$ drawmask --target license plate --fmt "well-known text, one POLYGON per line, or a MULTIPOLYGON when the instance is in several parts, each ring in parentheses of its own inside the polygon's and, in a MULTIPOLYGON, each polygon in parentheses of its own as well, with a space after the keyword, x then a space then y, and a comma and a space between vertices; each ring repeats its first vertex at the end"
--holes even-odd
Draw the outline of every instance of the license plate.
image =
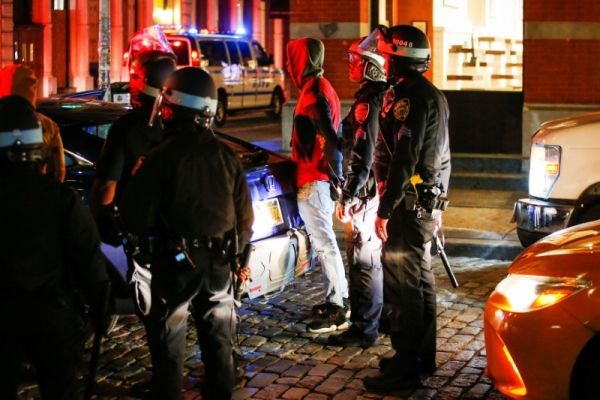
POLYGON ((259 222, 261 225, 266 226, 274 227, 284 223, 280 205, 278 199, 274 198, 256 202, 254 202, 253 206, 254 212, 255 222, 259 222))

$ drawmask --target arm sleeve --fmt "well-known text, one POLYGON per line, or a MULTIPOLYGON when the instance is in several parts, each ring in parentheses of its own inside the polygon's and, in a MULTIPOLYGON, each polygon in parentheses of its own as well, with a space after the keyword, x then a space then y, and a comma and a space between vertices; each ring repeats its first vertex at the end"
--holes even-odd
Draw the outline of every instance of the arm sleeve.
POLYGON ((75 191, 65 186, 62 190, 64 208, 63 229, 63 253, 68 267, 73 277, 82 290, 87 302, 93 307, 99 306, 104 285, 108 279, 104 256, 100 249, 100 237, 90 212, 84 205, 75 191))
POLYGON ((161 164, 160 158, 155 156, 149 155, 133 177, 128 183, 120 202, 120 209, 123 222, 127 231, 137 235, 145 235, 149 234, 155 230, 159 223, 158 210, 163 200, 162 195, 165 185, 165 166, 161 164))
POLYGON ((379 112, 380 108, 376 101, 371 101, 367 103, 363 103, 363 108, 367 108, 368 112, 367 117, 357 128, 355 135, 355 145, 350 155, 350 160, 348 165, 347 176, 343 192, 345 197, 353 197, 357 195, 358 190, 366 184, 373 162, 375 145, 376 145, 379 128, 379 112))
POLYGON ((392 214, 393 210, 400 204, 404 197, 405 192, 411 185, 410 180, 415 171, 423 145, 425 133, 427 114, 425 105, 413 102, 410 113, 405 122, 398 121, 394 126, 397 139, 395 149, 391 160, 389 169, 386 189, 382 196, 377 215, 381 218, 388 219, 392 214))
POLYGON ((44 153, 44 158, 47 164, 48 172, 55 176, 56 179, 61 182, 63 181, 66 173, 66 169, 64 155, 64 150, 59 126, 51 119, 41 114, 38 114, 43 128, 45 149, 44 153))
POLYGON ((122 175, 125 162, 125 138, 124 131, 121 124, 117 121, 110 129, 98 160, 97 165, 96 179, 102 181, 106 181, 110 180, 118 182, 122 175))
POLYGON ((317 101, 311 105, 307 107, 307 113, 313 120, 318 134, 322 136, 325 140, 325 157, 326 161, 331 167, 332 171, 329 172, 331 177, 337 180, 342 178, 342 156, 340 139, 341 137, 341 123, 339 127, 334 126, 331 110, 329 103, 323 96, 318 96, 317 101))

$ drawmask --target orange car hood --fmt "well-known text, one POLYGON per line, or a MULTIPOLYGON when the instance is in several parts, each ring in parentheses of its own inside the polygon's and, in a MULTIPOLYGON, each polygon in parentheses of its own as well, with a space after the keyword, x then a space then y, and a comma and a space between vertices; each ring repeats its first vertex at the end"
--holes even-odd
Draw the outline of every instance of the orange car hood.
POLYGON ((587 279, 591 282, 591 286, 558 304, 592 330, 596 331, 600 330, 600 220, 598 220, 562 230, 546 237, 523 251, 514 261, 508 271, 511 274, 538 275, 556 277, 578 277, 587 279))

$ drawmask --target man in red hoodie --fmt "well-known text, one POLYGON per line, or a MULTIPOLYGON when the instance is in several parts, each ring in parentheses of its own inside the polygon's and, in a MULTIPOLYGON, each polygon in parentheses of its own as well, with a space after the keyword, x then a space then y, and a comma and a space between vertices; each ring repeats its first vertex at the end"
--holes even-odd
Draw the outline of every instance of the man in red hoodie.
POLYGON ((309 332, 320 333, 344 329, 349 326, 343 301, 348 297, 348 286, 343 263, 333 228, 332 214, 334 207, 330 189, 332 183, 337 187, 341 186, 340 178, 342 174, 341 152, 338 147, 338 138, 341 132, 340 101, 334 89, 328 80, 323 77, 324 46, 320 40, 312 38, 301 38, 289 42, 287 46, 287 70, 294 82, 300 90, 294 114, 294 121, 292 135, 292 159, 297 163, 298 208, 313 245, 317 252, 320 262, 326 297, 325 302, 313 307, 314 320, 306 326, 309 332))

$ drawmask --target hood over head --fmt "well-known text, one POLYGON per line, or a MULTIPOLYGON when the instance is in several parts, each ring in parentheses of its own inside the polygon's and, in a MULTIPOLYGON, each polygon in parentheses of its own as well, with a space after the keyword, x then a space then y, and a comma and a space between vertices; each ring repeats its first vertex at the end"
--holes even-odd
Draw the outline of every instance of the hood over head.
POLYGON ((287 70, 295 84, 300 88, 306 77, 321 77, 323 74, 323 66, 325 49, 323 44, 319 39, 311 38, 302 38, 290 41, 287 45, 287 70))
POLYGON ((23 64, 12 64, 0 69, 0 97, 3 97, 11 95, 17 95, 22 97, 29 101, 34 106, 37 98, 37 79, 33 70, 29 67, 23 64))

